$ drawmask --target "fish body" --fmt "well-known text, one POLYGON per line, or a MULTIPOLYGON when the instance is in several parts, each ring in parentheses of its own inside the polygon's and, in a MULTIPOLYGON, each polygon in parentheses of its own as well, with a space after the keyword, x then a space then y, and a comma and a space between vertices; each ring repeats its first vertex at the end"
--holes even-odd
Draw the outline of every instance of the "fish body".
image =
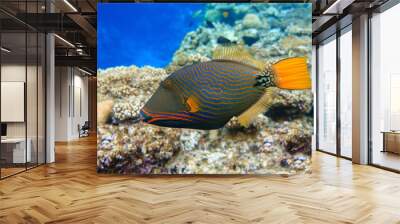
POLYGON ((171 100, 160 102, 160 95, 168 96, 167 92, 172 91, 176 93, 175 98, 180 100, 186 107, 181 107, 179 111, 165 109, 167 108, 161 105, 157 108, 157 113, 151 113, 151 108, 147 104, 142 110, 142 116, 153 118, 147 120, 148 123, 162 126, 201 129, 216 129, 221 127, 227 123, 232 117, 240 114, 256 102, 264 92, 264 89, 255 85, 257 76, 261 74, 260 70, 251 66, 233 61, 221 60, 212 60, 214 61, 205 62, 187 66, 173 73, 165 79, 152 97, 149 102, 153 101, 159 104, 168 104, 171 100), (171 121, 160 118, 167 115, 176 120, 171 121))
POLYGON ((163 80, 155 92, 141 110, 140 114, 142 121, 159 126, 208 130, 222 128, 232 117, 237 116, 242 126, 247 126, 255 116, 268 108, 271 102, 271 93, 270 88, 275 86, 287 89, 302 89, 311 87, 310 81, 305 60, 297 58, 276 63, 271 69, 265 69, 265 64, 257 61, 242 49, 234 48, 221 49, 214 54, 214 60, 195 64, 184 67, 176 71, 163 80))

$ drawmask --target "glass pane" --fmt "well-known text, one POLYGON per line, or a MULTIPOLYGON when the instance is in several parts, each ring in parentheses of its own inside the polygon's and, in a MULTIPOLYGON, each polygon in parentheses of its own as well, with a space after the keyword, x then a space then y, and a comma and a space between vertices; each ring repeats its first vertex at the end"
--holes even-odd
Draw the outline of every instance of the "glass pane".
POLYGON ((27 145, 26 142, 25 103, 26 79, 26 34, 21 32, 22 33, 1 33, 1 44, 3 48, 8 50, 1 50, 2 57, 1 58, 1 122, 3 127, 1 145, 1 157, 2 177, 8 176, 24 170, 26 165, 26 161, 30 161, 31 150, 26 150, 27 145))
POLYGON ((340 38, 340 66, 341 70, 340 85, 340 109, 341 131, 341 148, 341 155, 347 157, 352 158, 352 34, 351 30, 342 35, 340 38))
POLYGON ((319 149, 332 153, 336 153, 336 42, 334 37, 333 40, 319 46, 318 53, 318 116, 319 120, 318 125, 318 145, 319 149))
POLYGON ((38 72, 37 64, 38 62, 37 50, 38 40, 37 33, 33 32, 27 34, 28 42, 27 51, 28 55, 27 56, 28 61, 27 62, 27 109, 27 133, 28 151, 30 147, 30 160, 28 160, 29 163, 27 164, 28 168, 32 167, 37 165, 38 155, 37 151, 38 149, 37 139, 38 125, 38 121, 37 117, 38 113, 37 103, 38 94, 37 96, 38 72))
MULTIPOLYGON (((9 175, 22 171, 45 161, 45 102, 45 78, 44 74, 45 54, 44 50, 45 42, 45 36, 32 28, 28 27, 22 22, 0 12, 0 17, 8 23, 0 23, 1 41, 1 59, 0 63, 1 67, 1 103, 2 141, 0 145, 0 168, 2 178, 9 175)), ((43 13, 45 10, 45 0, 36 1, 0 1, 0 7, 5 7, 15 14, 20 16, 24 13, 43 13)), ((27 19, 33 24, 38 22, 28 17, 27 19)))
POLYGON ((398 26, 397 24, 400 19, 400 5, 397 5, 392 8, 380 14, 375 15, 372 19, 372 61, 372 78, 371 82, 372 86, 372 131, 372 163, 393 169, 400 170, 400 113, 399 109, 400 81, 400 64, 398 61, 398 53, 400 49, 398 42, 400 38, 400 33, 392 28, 398 26))
POLYGON ((38 164, 42 164, 45 163, 45 68, 44 70, 45 62, 45 35, 40 33, 38 37, 39 38, 38 45, 38 164))
POLYGON ((316 52, 316 47, 314 44, 312 47, 312 85, 313 99, 314 104, 313 105, 313 115, 314 117, 313 122, 313 126, 312 145, 312 150, 315 151, 316 149, 316 123, 317 119, 316 114, 317 108, 316 110, 317 103, 315 103, 316 101, 316 78, 317 74, 316 67, 317 69, 316 60, 317 57, 316 52))
MULTIPOLYGON (((30 156, 30 160, 28 160, 27 167, 29 168, 33 167, 37 165, 37 131, 38 133, 37 126, 37 89, 37 72, 38 74, 37 65, 38 59, 37 55, 38 53, 37 49, 38 41, 37 33, 33 30, 27 29, 27 76, 26 85, 27 91, 26 100, 27 108, 26 106, 27 114, 27 141, 28 147, 27 149, 31 151, 30 156)), ((38 5, 36 1, 32 2, 27 2, 26 11, 28 13, 38 13, 38 5)), ((31 23, 35 23, 38 21, 32 18, 30 19, 31 23)))

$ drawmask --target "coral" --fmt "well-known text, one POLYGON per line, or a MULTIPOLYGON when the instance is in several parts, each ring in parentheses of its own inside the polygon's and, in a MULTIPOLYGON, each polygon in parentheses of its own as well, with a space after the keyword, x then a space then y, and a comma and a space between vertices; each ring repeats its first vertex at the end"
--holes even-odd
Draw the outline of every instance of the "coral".
MULTIPOLYGON (((275 111, 290 104, 294 110, 277 119, 275 114, 267 116, 260 114, 248 128, 241 127, 235 117, 222 129, 208 131, 159 127, 143 123, 131 124, 127 123, 116 126, 108 124, 98 124, 98 172, 149 174, 186 174, 217 173, 240 174, 252 173, 267 174, 291 174, 310 171, 310 143, 312 132, 312 117, 306 115, 312 109, 312 93, 305 91, 289 91, 277 90, 272 107, 275 111)), ((117 119, 127 120, 136 115, 140 109, 158 86, 158 83, 166 77, 166 70, 147 67, 140 68, 133 66, 131 67, 119 67, 115 69, 100 70, 98 76, 98 84, 102 91, 98 93, 100 97, 114 100, 112 116, 117 119), (111 80, 117 83, 122 82, 129 83, 129 91, 134 95, 121 97, 111 94, 118 91, 123 86, 110 84, 111 80)))
POLYGON ((132 173, 143 174, 156 173, 158 169, 163 168, 166 161, 168 161, 180 148, 179 136, 180 130, 174 130, 152 126, 141 127, 122 125, 117 126, 107 125, 102 125, 98 130, 99 141, 98 144, 98 152, 97 156, 98 162, 97 166, 99 172, 122 173, 132 173))
MULTIPOLYGON (((273 63, 284 58, 298 56, 311 58, 311 8, 309 4, 299 4, 294 7, 290 4, 217 4, 211 3, 206 6, 204 14, 204 22, 194 30, 186 34, 170 63, 165 68, 141 67, 117 67, 98 71, 98 102, 113 102, 111 118, 123 122, 118 126, 102 123, 98 124, 98 171, 115 173, 156 174, 248 174, 281 174, 285 175, 306 172, 310 172, 311 155, 311 138, 313 130, 313 96, 311 91, 294 91, 275 89, 272 104, 268 111, 257 116, 248 128, 240 126, 235 116, 222 129, 208 131, 159 127, 143 123, 129 124, 129 120, 137 116, 140 109, 167 75, 187 65, 211 60, 213 51, 218 45, 243 44, 255 58, 269 63, 273 63)), ((110 105, 105 103, 104 110, 109 110, 110 105)))
POLYGON ((220 12, 217 10, 207 10, 205 14, 205 20, 210 22, 220 20, 222 16, 220 12))
POLYGON ((312 153, 311 152, 311 133, 307 133, 307 130, 292 129, 289 132, 285 137, 285 139, 283 143, 283 145, 288 152, 293 154, 294 153, 302 152, 308 154, 312 153))
POLYGON ((255 43, 260 39, 260 37, 258 33, 257 29, 249 29, 245 31, 244 30, 242 37, 242 39, 245 44, 250 46, 255 43))
POLYGON ((299 46, 302 45, 309 43, 309 40, 300 39, 296 37, 292 36, 287 36, 280 40, 280 43, 283 48, 288 50, 299 46))
MULTIPOLYGON (((248 46, 255 57, 261 60, 272 62, 288 57, 303 56, 311 57, 311 7, 307 4, 301 4, 293 8, 290 4, 208 4, 205 13, 205 23, 186 35, 175 55, 182 52, 187 55, 198 53, 210 59, 212 52, 218 45, 235 44, 244 44, 248 46), (224 13, 229 16, 224 18, 224 13)), ((178 64, 178 61, 183 64, 179 57, 175 56, 169 66, 174 66, 178 64)))
POLYGON ((292 24, 286 28, 286 32, 291 35, 309 35, 311 32, 311 27, 307 26, 301 26, 292 24))
POLYGON ((246 15, 243 19, 242 23, 244 28, 257 28, 261 26, 262 24, 261 20, 259 18, 256 14, 250 13, 248 14, 246 14, 246 15))
POLYGON ((167 73, 171 73, 187 65, 189 65, 200 62, 205 62, 210 60, 210 58, 200 55, 202 54, 194 53, 186 53, 182 51, 180 51, 175 53, 173 63, 169 64, 166 70, 167 73))
POLYGON ((313 107, 313 93, 309 90, 288 90, 276 89, 274 92, 274 103, 265 114, 276 120, 280 120, 290 118, 306 115, 311 115, 313 107))

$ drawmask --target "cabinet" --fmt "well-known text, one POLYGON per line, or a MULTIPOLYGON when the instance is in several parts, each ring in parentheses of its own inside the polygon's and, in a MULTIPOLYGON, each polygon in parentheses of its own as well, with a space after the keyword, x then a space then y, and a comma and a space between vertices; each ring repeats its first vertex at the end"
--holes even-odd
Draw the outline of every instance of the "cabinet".
POLYGON ((382 132, 383 134, 383 152, 390 152, 400 154, 400 132, 382 132))

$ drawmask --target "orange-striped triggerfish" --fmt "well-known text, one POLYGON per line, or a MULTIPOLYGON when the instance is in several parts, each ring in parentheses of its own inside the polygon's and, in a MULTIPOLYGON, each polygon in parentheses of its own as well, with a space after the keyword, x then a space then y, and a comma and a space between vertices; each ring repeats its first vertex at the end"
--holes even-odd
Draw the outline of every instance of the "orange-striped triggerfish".
POLYGON ((307 68, 307 59, 298 57, 285 59, 269 66, 255 59, 241 46, 234 47, 219 47, 214 51, 213 60, 186 66, 174 72, 161 82, 158 88, 145 105, 140 112, 141 120, 150 124, 168 127, 198 129, 208 130, 222 128, 232 117, 237 116, 241 125, 247 127, 255 116, 267 110, 271 102, 272 92, 270 87, 276 87, 284 89, 310 89, 311 81, 307 68))

